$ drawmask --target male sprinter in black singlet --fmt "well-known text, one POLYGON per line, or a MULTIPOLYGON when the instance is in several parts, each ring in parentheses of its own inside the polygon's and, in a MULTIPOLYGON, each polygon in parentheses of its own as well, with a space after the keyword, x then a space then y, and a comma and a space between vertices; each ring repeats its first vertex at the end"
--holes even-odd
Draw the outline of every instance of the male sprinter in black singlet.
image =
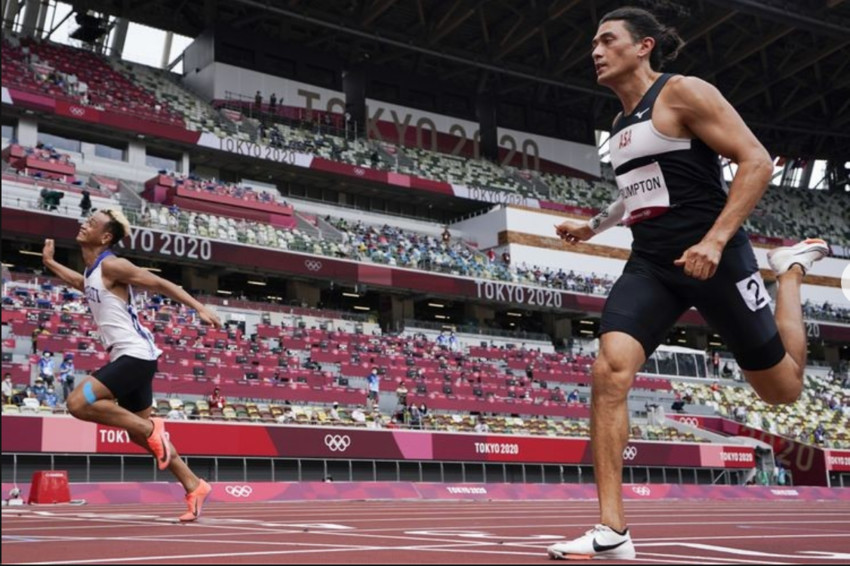
POLYGON ((585 223, 566 221, 556 228, 559 236, 570 243, 588 240, 596 233, 622 222, 631 227, 634 241, 631 256, 605 304, 600 329, 600 352, 593 367, 591 440, 601 519, 598 525, 579 538, 548 547, 550 558, 630 559, 636 556, 624 515, 621 489, 623 453, 628 441, 627 394, 637 373, 679 317, 694 305, 710 325, 724 338, 751 386, 767 404, 793 403, 801 393, 807 348, 800 301, 801 280, 813 263, 828 254, 826 242, 816 239, 770 252, 769 262, 779 281, 775 318, 749 241, 741 226, 766 190, 773 170, 771 158, 734 109, 713 86, 697 78, 659 73, 664 62, 675 57, 683 43, 674 30, 661 25, 649 11, 628 7, 609 12, 602 19, 591 45, 598 83, 613 89, 624 107, 614 122, 609 144, 620 197, 607 210, 585 223), (739 165, 727 196, 724 189, 718 153, 739 165))

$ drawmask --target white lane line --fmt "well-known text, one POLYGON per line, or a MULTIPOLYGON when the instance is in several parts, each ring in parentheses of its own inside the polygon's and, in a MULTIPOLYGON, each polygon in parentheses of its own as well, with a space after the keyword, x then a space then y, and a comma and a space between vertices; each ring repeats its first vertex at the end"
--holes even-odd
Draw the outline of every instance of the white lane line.
POLYGON ((644 542, 673 542, 694 541, 717 540, 735 540, 758 539, 774 539, 797 538, 845 538, 849 535, 845 533, 820 533, 818 534, 798 534, 776 535, 734 535, 712 536, 698 536, 694 537, 690 536, 670 537, 640 538, 636 544, 636 546, 644 542))
MULTIPOLYGON (((492 519, 497 513, 482 514, 482 510, 477 510, 475 514, 453 513, 421 515, 415 514, 406 514, 402 517, 387 517, 387 513, 377 514, 373 517, 365 514, 359 514, 348 519, 347 522, 386 522, 404 520, 427 520, 435 518, 454 521, 492 519)), ((241 518, 246 517, 259 519, 267 517, 279 517, 283 514, 291 520, 305 521, 322 519, 330 516, 342 514, 326 511, 304 515, 296 515, 282 512, 282 510, 254 510, 236 511, 216 506, 216 508, 205 510, 205 516, 241 518)), ((721 511, 715 513, 674 513, 677 518, 722 518, 733 516, 739 519, 755 520, 761 517, 776 517, 776 511, 764 511, 741 513, 721 511)), ((542 514, 538 512, 522 515, 512 512, 510 516, 522 519, 563 517, 568 511, 570 516, 575 519, 586 517, 591 520, 598 519, 598 510, 593 510, 586 513, 577 513, 571 510, 562 510, 555 514, 542 514)), ((846 510, 842 510, 806 513, 794 513, 794 517, 806 518, 837 517, 845 517, 850 510, 849 505, 846 510)), ((629 519, 658 518, 659 512, 641 512, 627 514, 629 519)), ((168 510, 157 510, 156 515, 166 514, 168 510)), ((29 515, 28 520, 36 518, 29 515)))
POLYGON ((645 556, 657 557, 681 560, 684 564, 686 560, 707 560, 714 561, 718 564, 770 564, 789 565, 795 563, 784 562, 748 560, 714 557, 687 555, 663 553, 645 552, 642 551, 638 554, 645 556))
MULTIPOLYGON (((850 524, 850 521, 832 520, 808 520, 802 521, 797 518, 784 520, 757 520, 751 521, 740 519, 728 521, 685 521, 679 520, 673 521, 655 522, 629 521, 630 528, 650 526, 720 525, 731 525, 740 527, 751 523, 755 529, 766 525, 789 525, 795 528, 799 526, 824 524, 837 525, 850 524)), ((53 515, 41 518, 46 521, 54 520, 61 521, 70 521, 115 522, 128 525, 142 525, 149 526, 157 524, 162 525, 170 524, 170 519, 165 517, 158 517, 145 520, 97 518, 89 516, 85 517, 80 517, 72 515, 53 515)), ((415 523, 414 519, 396 517, 378 520, 360 521, 356 518, 346 519, 346 523, 371 522, 415 523)), ((563 514, 548 516, 538 514, 533 516, 512 516, 512 520, 519 521, 531 520, 536 521, 547 519, 564 519, 563 514)), ((586 522, 557 523, 556 528, 586 527, 590 524, 586 522)), ((466 517, 458 520, 471 521, 499 520, 489 514, 488 516, 466 517)), ((240 525, 204 524, 202 518, 201 522, 191 524, 199 526, 235 528, 240 525)), ((22 530, 31 530, 28 526, 10 527, 4 527, 2 532, 12 532, 22 530)), ((490 526, 486 528, 515 528, 515 526, 502 524, 490 526)), ((286 520, 288 524, 282 526, 291 527, 293 522, 291 517, 287 516, 286 520)), ((55 527, 32 527, 32 529, 40 529, 65 528, 62 526, 55 527)), ((530 524, 529 527, 540 528, 548 525, 530 524)), ((266 521, 259 519, 248 523, 261 523, 266 521)), ((415 528, 412 525, 398 528, 415 528)), ((215 517, 219 519, 227 519, 223 517, 215 517)), ((449 529, 454 527, 439 527, 449 529)), ((575 519, 572 514, 570 518, 575 519)))
MULTIPOLYGON (((414 545, 398 547, 358 546, 347 545, 329 548, 269 551, 214 553, 175 555, 145 556, 110 558, 96 558, 84 560, 66 560, 61 562, 65 564, 84 564, 108 562, 117 562, 158 561, 163 560, 169 563, 178 563, 183 560, 207 558, 227 558, 280 555, 295 555, 325 552, 343 552, 386 551, 395 552, 399 550, 446 552, 458 553, 460 545, 462 551, 483 554, 517 555, 526 556, 538 556, 539 553, 503 551, 494 551, 476 550, 468 547, 481 546, 480 542, 466 545, 458 544, 428 546, 424 545, 414 545)), ((55 562, 20 562, 17 564, 55 564, 55 562)), ((295 545, 300 543, 280 543, 295 545)), ((305 542, 302 546, 311 546, 305 542)))
MULTIPOLYGON (((347 547, 343 548, 326 548, 303 550, 284 550, 231 553, 214 553, 171 555, 145 556, 106 558, 90 558, 83 560, 63 560, 62 564, 86 564, 110 562, 122 563, 147 561, 166 561, 166 563, 176 564, 183 560, 210 558, 222 558, 300 554, 363 551, 371 551, 386 550, 382 547, 347 547)), ((56 564, 56 562, 20 562, 17 564, 56 564)))
MULTIPOLYGON (((800 558, 799 554, 780 553, 736 548, 698 543, 682 542, 677 545, 698 550, 744 556, 778 558, 788 559, 789 558, 800 558)), ((850 555, 842 553, 820 552, 815 552, 821 560, 827 559, 834 560, 844 560, 846 562, 850 555)), ((662 546, 664 543, 654 543, 646 546, 662 546)), ((800 551, 803 552, 811 552, 809 551, 800 551)))

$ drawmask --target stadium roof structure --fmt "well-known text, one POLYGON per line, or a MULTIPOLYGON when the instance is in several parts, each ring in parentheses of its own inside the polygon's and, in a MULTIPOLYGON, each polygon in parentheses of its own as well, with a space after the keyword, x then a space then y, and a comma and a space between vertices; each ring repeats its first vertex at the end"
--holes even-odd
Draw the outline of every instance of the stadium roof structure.
MULTIPOLYGON (((607 89, 596 84, 590 58, 590 42, 602 14, 628 3, 621 0, 203 0, 140 0, 69 0, 79 10, 89 9, 194 38, 216 22, 250 33, 256 30, 353 62, 363 60, 420 76, 448 80, 469 91, 495 93, 500 97, 528 100, 563 108, 577 116, 591 116, 597 129, 607 130, 620 104, 607 89)), ((773 154, 846 161, 850 156, 850 2, 843 0, 632 0, 632 4, 655 11, 663 22, 677 27, 688 45, 669 70, 699 76, 717 85, 773 154)))

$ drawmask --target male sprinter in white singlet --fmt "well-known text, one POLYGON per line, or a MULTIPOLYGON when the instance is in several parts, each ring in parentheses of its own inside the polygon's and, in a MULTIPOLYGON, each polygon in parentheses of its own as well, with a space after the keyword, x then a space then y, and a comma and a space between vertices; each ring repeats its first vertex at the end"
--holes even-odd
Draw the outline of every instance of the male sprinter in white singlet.
POLYGON ((185 488, 188 511, 179 518, 181 522, 191 522, 199 517, 205 499, 211 490, 210 484, 195 475, 182 460, 164 434, 164 424, 161 418, 150 418, 153 398, 152 383, 161 351, 156 347, 151 333, 141 325, 134 305, 132 286, 144 287, 167 296, 196 310, 201 320, 218 328, 222 326, 219 318, 179 287, 114 255, 110 250, 130 232, 130 224, 119 210, 100 210, 90 216, 82 226, 76 238, 81 247, 86 269, 84 275, 54 261, 54 240, 46 239, 43 251, 43 264, 68 284, 84 292, 105 348, 110 357, 110 362, 83 381, 67 398, 68 411, 76 418, 127 430, 132 441, 153 454, 160 470, 169 469, 185 488))
POLYGON ((626 7, 604 15, 591 45, 598 83, 613 89, 624 109, 614 120, 609 145, 620 198, 590 222, 566 221, 556 228, 559 236, 570 243, 587 240, 600 231, 622 222, 631 228, 633 239, 632 254, 605 303, 600 326, 600 350, 593 368, 591 412, 591 442, 601 517, 598 525, 579 538, 548 547, 551 558, 633 559, 636 553, 625 520, 622 497, 623 453, 628 441, 627 396, 635 375, 682 314, 693 305, 724 339, 751 386, 769 404, 793 403, 802 391, 807 348, 800 301, 801 280, 813 263, 828 254, 829 248, 822 239, 806 240, 794 246, 772 250, 767 258, 779 281, 774 317, 750 242, 741 227, 766 189, 773 170, 771 158, 735 110, 712 85, 697 78, 660 73, 663 63, 674 58, 683 43, 674 30, 662 25, 645 9, 626 7), (727 195, 724 189, 718 153, 739 165, 727 195))

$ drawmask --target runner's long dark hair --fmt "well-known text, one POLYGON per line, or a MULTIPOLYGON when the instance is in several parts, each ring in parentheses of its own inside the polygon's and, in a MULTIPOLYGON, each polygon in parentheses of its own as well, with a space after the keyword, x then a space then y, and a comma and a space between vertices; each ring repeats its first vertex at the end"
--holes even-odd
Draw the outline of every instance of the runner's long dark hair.
POLYGON ((675 29, 661 24, 654 15, 645 9, 634 7, 623 7, 607 13, 601 18, 600 23, 615 20, 623 21, 635 42, 647 37, 652 37, 655 41, 655 47, 651 50, 650 63, 653 70, 660 71, 666 63, 675 59, 683 46, 684 42, 675 29))

